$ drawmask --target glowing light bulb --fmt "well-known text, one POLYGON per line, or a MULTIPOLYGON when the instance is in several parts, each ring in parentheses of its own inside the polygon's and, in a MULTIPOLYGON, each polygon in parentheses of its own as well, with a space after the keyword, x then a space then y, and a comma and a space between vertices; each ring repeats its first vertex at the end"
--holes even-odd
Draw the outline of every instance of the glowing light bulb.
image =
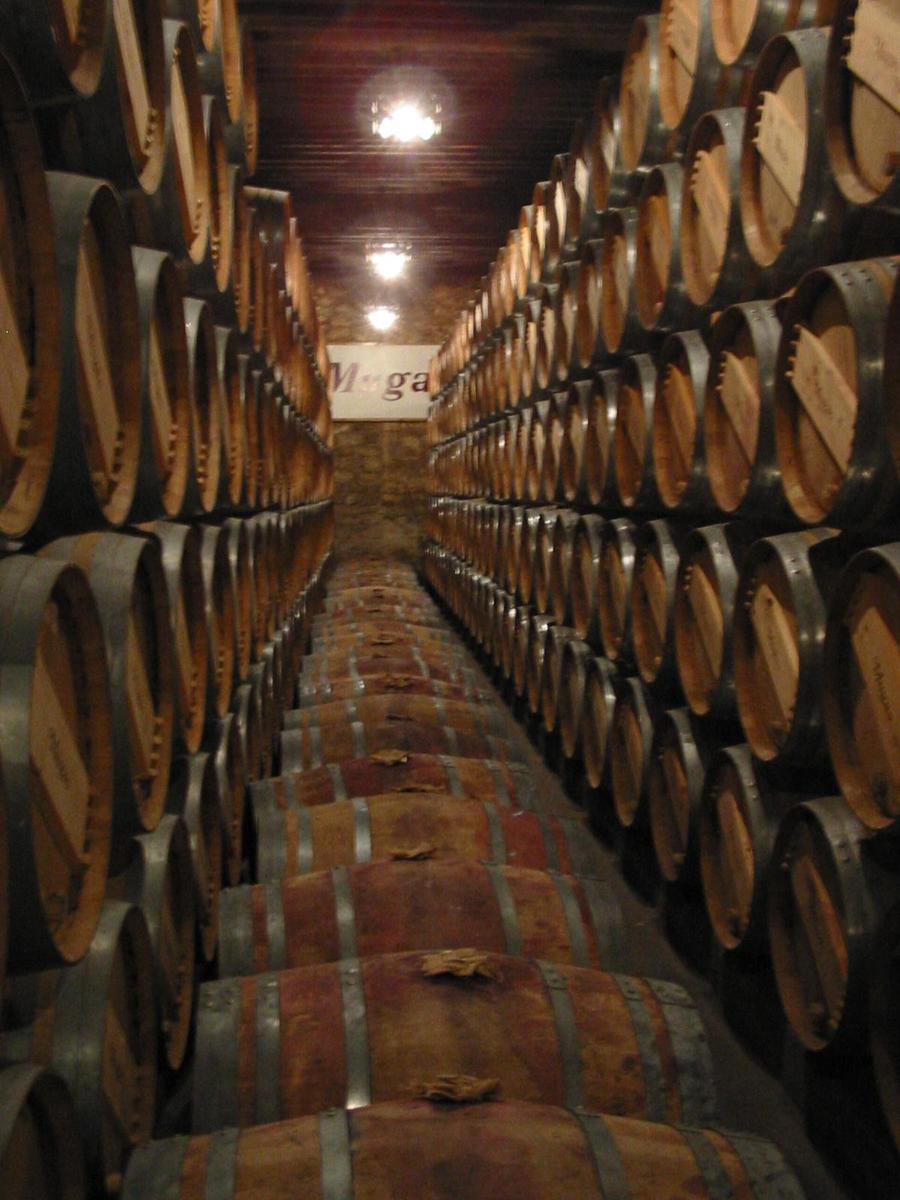
POLYGON ((369 258, 372 268, 380 278, 390 281, 395 280, 401 276, 409 259, 409 254, 392 247, 385 247, 379 250, 372 251, 369 258))
POLYGON ((398 319, 398 315, 397 311, 385 306, 380 306, 368 310, 367 317, 370 323, 378 332, 384 332, 392 328, 398 319))
MULTIPOLYGON (((382 105, 378 101, 372 108, 377 117, 373 122, 373 131, 386 141, 392 139, 403 144, 408 144, 414 141, 428 141, 440 132, 441 127, 434 115, 426 115, 417 103, 410 101, 400 101, 379 117, 378 112, 382 105)), ((439 106, 435 111, 440 112, 439 106)))

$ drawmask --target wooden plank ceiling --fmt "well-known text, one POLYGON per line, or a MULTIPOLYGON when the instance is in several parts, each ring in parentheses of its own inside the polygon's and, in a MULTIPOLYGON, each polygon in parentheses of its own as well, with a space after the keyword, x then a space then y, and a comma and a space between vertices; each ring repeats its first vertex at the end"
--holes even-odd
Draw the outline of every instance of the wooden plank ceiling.
POLYGON ((356 4, 323 0, 240 0, 240 11, 250 19, 256 40, 261 114, 259 184, 291 189, 313 273, 351 277, 360 271, 366 242, 402 239, 411 242, 420 278, 478 281, 530 195, 534 182, 547 177, 553 155, 568 148, 576 121, 590 111, 599 78, 618 70, 628 28, 647 0, 606 3, 470 2, 466 0, 362 0, 356 4), (443 133, 431 142, 410 148, 386 144, 372 134, 370 106, 374 94, 391 89, 398 80, 438 95, 443 105, 443 133))

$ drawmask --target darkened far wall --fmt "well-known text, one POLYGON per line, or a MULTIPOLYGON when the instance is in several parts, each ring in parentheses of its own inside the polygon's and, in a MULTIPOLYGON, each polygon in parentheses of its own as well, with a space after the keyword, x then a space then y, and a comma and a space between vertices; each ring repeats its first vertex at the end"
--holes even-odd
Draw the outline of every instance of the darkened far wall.
MULTIPOLYGON (((409 560, 416 559, 425 516, 426 500, 426 462, 425 423, 414 421, 362 422, 338 421, 334 427, 335 469, 336 552, 342 558, 364 555, 409 560)), ((441 344, 458 313, 474 293, 478 281, 399 288, 395 299, 383 291, 377 300, 395 303, 401 316, 393 331, 380 339, 399 344, 441 344)), ((344 279, 318 278, 316 296, 319 315, 325 324, 329 344, 360 343, 375 340, 365 318, 365 307, 376 298, 367 294, 364 280, 355 288, 344 279)))

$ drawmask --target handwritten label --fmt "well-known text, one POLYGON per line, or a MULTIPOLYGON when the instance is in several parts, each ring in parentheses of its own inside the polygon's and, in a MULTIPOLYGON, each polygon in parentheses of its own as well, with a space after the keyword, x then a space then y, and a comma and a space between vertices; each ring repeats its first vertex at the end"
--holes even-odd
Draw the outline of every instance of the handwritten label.
POLYGON ((121 66, 125 77, 137 144, 145 151, 148 146, 152 133, 151 126, 152 112, 144 64, 132 0, 113 0, 113 15, 121 66))
POLYGON ((789 377, 797 396, 836 464, 842 471, 846 469, 852 450, 857 409, 857 398, 820 338, 805 327, 800 327, 789 377))
POLYGON ((854 31, 851 37, 847 64, 850 70, 896 111, 900 114, 900 14, 893 0, 860 0, 854 16, 854 31))
POLYGON ((22 340, 12 290, 0 263, 0 424, 6 441, 12 452, 16 448, 21 420, 27 397, 30 373, 28 358, 22 340))
POLYGON ((76 338, 83 375, 89 394, 89 417, 100 453, 105 474, 111 478, 116 472, 116 458, 119 435, 119 420, 100 292, 104 275, 99 247, 93 226, 88 224, 84 230, 79 251, 76 291, 76 338))
POLYGON ((58 695, 44 651, 39 649, 34 668, 31 697, 32 718, 29 753, 32 766, 40 779, 45 796, 37 789, 35 797, 36 806, 56 846, 71 870, 80 871, 84 865, 84 844, 90 797, 90 785, 76 736, 58 695))
POLYGON ((792 713, 799 675, 799 652, 786 615, 780 603, 768 584, 762 583, 757 589, 752 599, 750 613, 757 644, 763 660, 782 719, 786 723, 792 713))
POLYGON ((683 65, 689 75, 693 75, 696 63, 699 28, 696 0, 673 0, 668 15, 668 39, 671 49, 683 65))
POLYGON ((895 788, 900 784, 900 693, 898 689, 898 646, 896 633, 892 632, 879 609, 870 605, 855 624, 851 637, 854 652, 864 683, 878 738, 881 744, 895 788))
POLYGON ((717 391, 725 412, 748 463, 753 463, 756 454, 759 401, 757 390, 743 361, 730 351, 725 351, 717 391))
POLYGON ((192 239, 199 229, 199 202, 188 105, 180 64, 176 62, 171 70, 171 116, 175 137, 177 162, 181 181, 186 223, 192 239))
POLYGON ((803 173, 806 157, 806 132, 776 93, 765 91, 763 95, 763 106, 755 143, 761 156, 790 201, 796 207, 799 203, 803 182, 803 173))

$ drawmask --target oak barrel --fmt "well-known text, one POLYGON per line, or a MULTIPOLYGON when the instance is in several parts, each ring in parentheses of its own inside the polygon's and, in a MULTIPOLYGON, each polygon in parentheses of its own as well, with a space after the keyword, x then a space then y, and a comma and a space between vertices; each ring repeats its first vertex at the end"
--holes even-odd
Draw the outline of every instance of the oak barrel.
POLYGON ((638 16, 631 27, 625 48, 619 96, 619 153, 624 170, 630 177, 668 158, 671 150, 671 133, 662 120, 659 97, 661 42, 660 16, 656 15, 638 16))
POLYGON ((609 732, 607 751, 609 759, 611 797, 616 818, 623 828, 646 824, 648 816, 648 789, 652 759, 654 726, 658 718, 658 706, 650 692, 639 677, 629 676, 619 681, 609 732))
POLYGON ((652 452, 653 411, 657 379, 656 367, 652 358, 644 353, 623 359, 617 382, 617 408, 612 450, 616 495, 619 506, 629 509, 658 509, 659 495, 654 472, 652 452))
POLYGON ((0 0, 0 16, 3 20, 4 42, 25 74, 29 93, 34 100, 46 102, 71 102, 80 98, 87 99, 95 93, 99 85, 104 63, 104 51, 111 37, 112 11, 106 0, 48 0, 37 4, 32 0, 0 0))
POLYGON ((445 698, 435 695, 409 695, 397 690, 389 691, 384 695, 363 695, 287 711, 284 717, 283 728, 309 730, 361 721, 365 723, 409 719, 426 724, 448 724, 459 730, 478 731, 501 736, 509 732, 510 725, 504 711, 496 705, 445 698))
POLYGON ((660 16, 659 85, 659 101, 662 118, 668 129, 689 131, 703 114, 738 100, 742 81, 742 71, 723 67, 716 55, 713 40, 711 14, 714 0, 662 0, 660 16))
POLYGON ((650 829, 657 863, 663 878, 668 884, 683 880, 687 885, 696 884, 699 864, 697 827, 707 767, 715 742, 699 720, 687 708, 672 708, 660 715, 656 723, 651 751, 650 773, 647 785, 650 829))
POLYGON ((674 615, 676 584, 681 548, 684 543, 685 531, 675 523, 655 519, 637 526, 634 538, 635 563, 632 578, 630 603, 634 657, 640 678, 660 697, 678 693, 674 615))
POLYGON ((708 484, 703 433, 703 411, 709 364, 709 356, 702 335, 695 330, 669 334, 661 349, 657 361, 657 382, 652 417, 651 451, 658 493, 665 507, 670 510, 707 511, 712 507, 708 484))
POLYGON ((557 707, 557 724, 564 757, 570 760, 576 757, 580 749, 585 705, 588 662, 593 656, 593 650, 586 642, 579 640, 576 635, 565 642, 562 652, 562 660, 557 707))
POLYGON ((617 696, 618 678, 615 665, 605 658, 595 657, 588 661, 586 672, 584 704, 581 733, 582 754, 588 787, 596 791, 601 788, 608 779, 608 755, 610 730, 617 696))
POLYGON ((634 272, 638 316, 645 330, 652 332, 666 332, 697 323, 697 312, 688 295, 683 274, 680 237, 682 225, 682 200, 684 189, 684 170, 678 163, 665 163, 653 167, 645 179, 638 202, 634 272))
POLYGON ((186 297, 184 307, 191 392, 190 416, 191 436, 191 467, 185 501, 185 515, 208 514, 214 509, 218 493, 222 463, 222 428, 223 400, 218 366, 216 332, 211 310, 207 302, 186 297))
POLYGON ((606 657, 618 665, 627 666, 633 659, 631 608, 631 596, 635 557, 634 539, 637 527, 627 517, 605 522, 601 532, 600 547, 600 566, 597 584, 597 607, 600 644, 606 657))
POLYGON ((178 757, 173 764, 167 811, 181 818, 186 826, 189 838, 194 879, 195 908, 197 920, 198 948, 204 962, 213 963, 217 951, 219 922, 219 896, 224 875, 225 844, 222 804, 213 754, 201 752, 195 755, 178 757))
POLYGON ((8 1200, 83 1200, 86 1195, 84 1158, 75 1109, 68 1088, 54 1072, 30 1063, 5 1065, 0 1071, 0 1167, 8 1200))
POLYGON ((201 562, 202 566, 206 633, 208 652, 206 715, 222 718, 228 710, 233 689, 236 639, 234 597, 229 559, 228 534, 222 527, 204 526, 201 530, 201 562))

